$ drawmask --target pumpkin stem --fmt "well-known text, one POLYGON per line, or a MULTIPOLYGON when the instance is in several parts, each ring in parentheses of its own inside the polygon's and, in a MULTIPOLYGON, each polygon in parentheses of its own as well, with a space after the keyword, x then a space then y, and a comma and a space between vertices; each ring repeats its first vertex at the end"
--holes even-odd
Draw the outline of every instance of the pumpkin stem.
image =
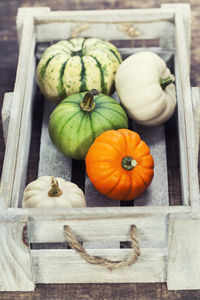
POLYGON ((172 74, 166 78, 162 79, 164 78, 160 78, 160 84, 162 89, 163 89, 164 91, 167 86, 175 81, 175 78, 173 74, 172 74))
POLYGON ((81 108, 85 111, 89 112, 91 111, 95 108, 95 104, 94 99, 93 101, 94 96, 99 95, 99 93, 96 89, 92 89, 92 90, 86 93, 84 97, 82 102, 80 104, 81 108))
POLYGON ((137 164, 137 161, 130 156, 127 156, 122 159, 122 163, 121 163, 123 168, 129 171, 133 169, 137 164))
POLYGON ((56 197, 61 196, 63 192, 62 191, 59 187, 58 185, 58 181, 52 176, 51 186, 51 190, 49 190, 48 195, 48 196, 52 197, 56 197))

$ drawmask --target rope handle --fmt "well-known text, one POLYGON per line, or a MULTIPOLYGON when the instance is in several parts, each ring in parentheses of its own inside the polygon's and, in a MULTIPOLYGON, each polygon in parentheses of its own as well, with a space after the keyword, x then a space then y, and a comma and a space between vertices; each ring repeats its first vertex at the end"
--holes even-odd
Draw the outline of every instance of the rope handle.
POLYGON ((84 247, 78 242, 71 229, 69 225, 64 225, 64 233, 67 240, 70 246, 79 253, 81 257, 87 261, 88 263, 93 264, 100 265, 106 267, 111 271, 122 267, 130 266, 134 263, 135 263, 137 259, 140 254, 139 245, 138 241, 137 228, 135 225, 131 225, 130 228, 130 234, 133 251, 133 252, 130 258, 126 260, 122 261, 111 261, 101 257, 95 256, 93 256, 87 253, 84 247))

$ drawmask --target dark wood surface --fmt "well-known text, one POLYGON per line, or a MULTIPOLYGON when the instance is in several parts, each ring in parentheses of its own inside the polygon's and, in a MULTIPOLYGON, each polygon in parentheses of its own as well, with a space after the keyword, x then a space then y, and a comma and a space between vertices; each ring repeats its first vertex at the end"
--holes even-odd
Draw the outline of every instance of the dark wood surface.
MULTIPOLYGON (((112 0, 108 1, 104 0, 42 0, 38 1, 34 0, 0 0, 0 55, 1 59, 0 68, 0 109, 2 106, 4 93, 13 91, 16 72, 18 54, 17 41, 15 22, 18 7, 39 6, 49 6, 53 10, 74 10, 97 9, 137 8, 145 8, 160 7, 161 3, 167 3, 190 2, 192 10, 192 30, 191 63, 191 86, 200 86, 200 67, 199 63, 200 57, 200 53, 199 49, 200 45, 199 23, 200 19, 200 2, 196 0, 184 1, 167 0, 163 1, 155 0, 149 0, 145 1, 137 0, 112 0)), ((104 300, 111 299, 115 300, 132 299, 150 299, 154 300, 159 299, 176 299, 191 300, 200 299, 200 291, 168 291, 166 285, 157 283, 153 284, 110 284, 87 284, 37 285, 35 291, 29 293, 15 292, 11 293, 5 292, 0 292, 0 299, 73 299, 99 299, 104 300)), ((3 139, 2 124, 0 118, 0 175, 2 170, 5 147, 3 139)), ((34 165, 34 153, 38 151, 32 146, 32 159, 29 167, 32 168, 31 163, 34 165)), ((35 177, 34 170, 29 176, 30 179, 35 177)), ((33 134, 37 139, 38 132, 33 130, 33 134)))

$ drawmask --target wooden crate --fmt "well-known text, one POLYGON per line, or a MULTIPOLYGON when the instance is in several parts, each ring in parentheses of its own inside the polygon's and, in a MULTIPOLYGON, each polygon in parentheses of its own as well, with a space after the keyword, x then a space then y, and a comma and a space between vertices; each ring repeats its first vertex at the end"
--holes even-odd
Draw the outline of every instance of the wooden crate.
MULTIPOLYGON (((140 10, 141 9, 92 11, 52 11, 48 8, 19 8, 17 19, 18 38, 20 50, 14 91, 5 95, 2 113, 6 149, 1 181, 0 206, 0 290, 14 291, 18 290, 29 291, 34 289, 35 283, 144 282, 167 282, 168 289, 200 289, 199 233, 200 235, 199 190, 197 161, 198 155, 198 128, 199 92, 198 88, 191 88, 189 75, 190 63, 190 8, 188 4, 163 4, 161 8, 140 10), (36 89, 35 73, 37 60, 45 48, 53 41, 76 36, 97 37, 119 43, 123 58, 131 54, 148 48, 161 56, 175 72, 178 104, 173 123, 177 132, 181 186, 180 205, 170 206, 169 198, 168 172, 165 125, 152 128, 144 128, 133 123, 129 126, 141 134, 149 146, 155 158, 155 177, 149 189, 129 207, 122 207, 119 202, 106 199, 95 190, 83 170, 80 177, 81 184, 85 181, 84 186, 88 207, 62 210, 56 209, 25 209, 21 207, 22 194, 27 182, 27 177, 33 119, 33 109, 36 98, 36 89), (127 259, 133 251, 129 246, 130 239, 129 234, 132 223, 137 227, 141 255, 133 265, 111 271, 102 266, 89 264, 74 250, 67 246, 63 228, 66 224, 71 227, 75 235, 83 244, 89 254, 103 257, 115 261, 127 259)), ((53 107, 46 99, 42 127, 38 175, 48 175, 61 176, 68 180, 72 178, 74 162, 60 154, 52 145, 47 132, 48 117, 53 107)), ((112 95, 117 99, 117 94, 112 95)))

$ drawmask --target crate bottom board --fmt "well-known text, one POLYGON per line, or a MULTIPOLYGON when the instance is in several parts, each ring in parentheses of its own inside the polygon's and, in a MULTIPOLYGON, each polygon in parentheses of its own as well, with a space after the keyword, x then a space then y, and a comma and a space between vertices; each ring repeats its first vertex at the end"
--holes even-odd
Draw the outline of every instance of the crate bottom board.
MULTIPOLYGON (((141 249, 141 255, 135 263, 131 266, 111 271, 101 266, 89 264, 80 257, 80 255, 73 250, 31 250, 34 274, 37 283, 87 283, 124 282, 165 282, 166 278, 167 258, 166 249, 141 249)), ((91 249, 87 252, 92 255, 99 256, 115 261, 127 259, 131 254, 133 250, 129 249, 91 249)))
MULTIPOLYGON (((166 156, 165 130, 164 126, 159 126, 151 128, 138 125, 132 122, 129 122, 129 128, 139 133, 141 137, 149 146, 155 162, 154 174, 154 178, 148 189, 139 197, 134 201, 134 205, 169 205, 168 186, 168 177, 166 156), (163 189, 160 189, 161 185, 163 189)), ((50 115, 55 106, 50 104, 48 100, 45 100, 44 114, 40 146, 40 156, 38 172, 38 176, 48 175, 59 176, 67 180, 72 180, 72 162, 71 158, 65 156, 54 147, 50 139, 48 131, 48 123, 50 115)), ((101 194, 95 189, 85 172, 85 168, 82 163, 82 175, 80 175, 79 181, 83 187, 84 180, 85 182, 85 186, 84 188, 87 205, 88 207, 111 206, 119 206, 119 201, 112 200, 101 194)), ((116 93, 112 97, 119 101, 116 93)))
MULTIPOLYGON (((72 160, 61 153, 54 147, 49 137, 48 130, 48 124, 49 116, 54 107, 48 100, 44 99, 44 114, 42 126, 40 143, 37 147, 38 155, 38 159, 37 164, 30 162, 35 160, 35 153, 34 155, 30 152, 28 169, 27 174, 27 182, 30 182, 33 178, 30 179, 30 166, 32 174, 34 169, 35 176, 49 175, 60 176, 77 184, 86 194, 87 206, 92 206, 96 207, 103 206, 126 206, 163 205, 169 205, 169 192, 173 193, 172 188, 168 186, 168 183, 173 184, 176 182, 175 190, 176 200, 175 205, 181 203, 180 181, 180 175, 176 168, 179 163, 178 162, 178 153, 173 151, 174 147, 174 140, 177 146, 176 133, 172 132, 172 127, 171 122, 168 126, 167 136, 171 138, 168 142, 166 138, 166 126, 159 126, 150 128, 146 128, 130 121, 129 122, 129 129, 133 130, 139 133, 141 137, 149 146, 155 162, 155 174, 151 185, 139 198, 134 201, 126 202, 121 201, 121 204, 117 201, 111 200, 97 192, 91 183, 86 173, 84 161, 80 161, 72 160), (175 157, 172 163, 172 158, 171 158, 172 150, 175 157), (168 169, 170 163, 173 169, 173 170, 168 169), (168 176, 174 176, 172 178, 168 176), (174 171, 176 169, 176 174, 174 171)), ((39 133, 36 137, 32 137, 35 141, 39 143, 39 133)))
MULTIPOLYGON (((35 105, 40 107, 39 112, 36 106, 36 111, 33 120, 33 127, 36 122, 37 130, 41 132, 41 137, 36 132, 31 143, 31 149, 37 147, 38 162, 35 161, 36 154, 30 152, 29 157, 29 163, 27 171, 27 183, 33 180, 38 176, 47 175, 60 176, 77 184, 85 193, 88 207, 107 207, 111 206, 115 207, 122 206, 155 206, 182 205, 179 162, 178 151, 178 143, 176 123, 177 115, 176 111, 174 117, 168 123, 164 125, 150 128, 141 126, 129 120, 129 129, 133 130, 139 133, 141 137, 149 146, 155 161, 155 175, 151 185, 138 199, 127 202, 111 200, 97 192, 87 176, 84 162, 77 161, 66 157, 61 153, 56 150, 51 141, 48 134, 48 124, 49 116, 55 106, 47 100, 43 98, 38 91, 34 97, 35 105), (41 103, 44 104, 44 113, 42 118, 41 112, 41 103), (41 127, 37 124, 42 121, 41 127), (35 142, 39 144, 38 146, 35 146, 35 142), (31 165, 31 171, 28 169, 31 165), (39 113, 39 117, 36 115, 39 113), (33 178, 33 172, 35 175, 33 178), (36 116, 36 121, 34 120, 36 116)), ((156 52, 165 60, 168 66, 173 71, 174 58, 172 52, 168 53, 160 48, 151 48, 156 52)), ((138 48, 131 49, 125 48, 120 50, 122 55, 125 57, 133 52, 142 51, 138 48)), ((40 42, 37 46, 36 56, 40 57, 41 53, 48 45, 41 46, 40 42)), ((117 93, 111 95, 119 102, 117 93)), ((20 199, 22 199, 22 190, 21 195, 20 199)), ((21 202, 18 206, 21 207, 21 202)))

